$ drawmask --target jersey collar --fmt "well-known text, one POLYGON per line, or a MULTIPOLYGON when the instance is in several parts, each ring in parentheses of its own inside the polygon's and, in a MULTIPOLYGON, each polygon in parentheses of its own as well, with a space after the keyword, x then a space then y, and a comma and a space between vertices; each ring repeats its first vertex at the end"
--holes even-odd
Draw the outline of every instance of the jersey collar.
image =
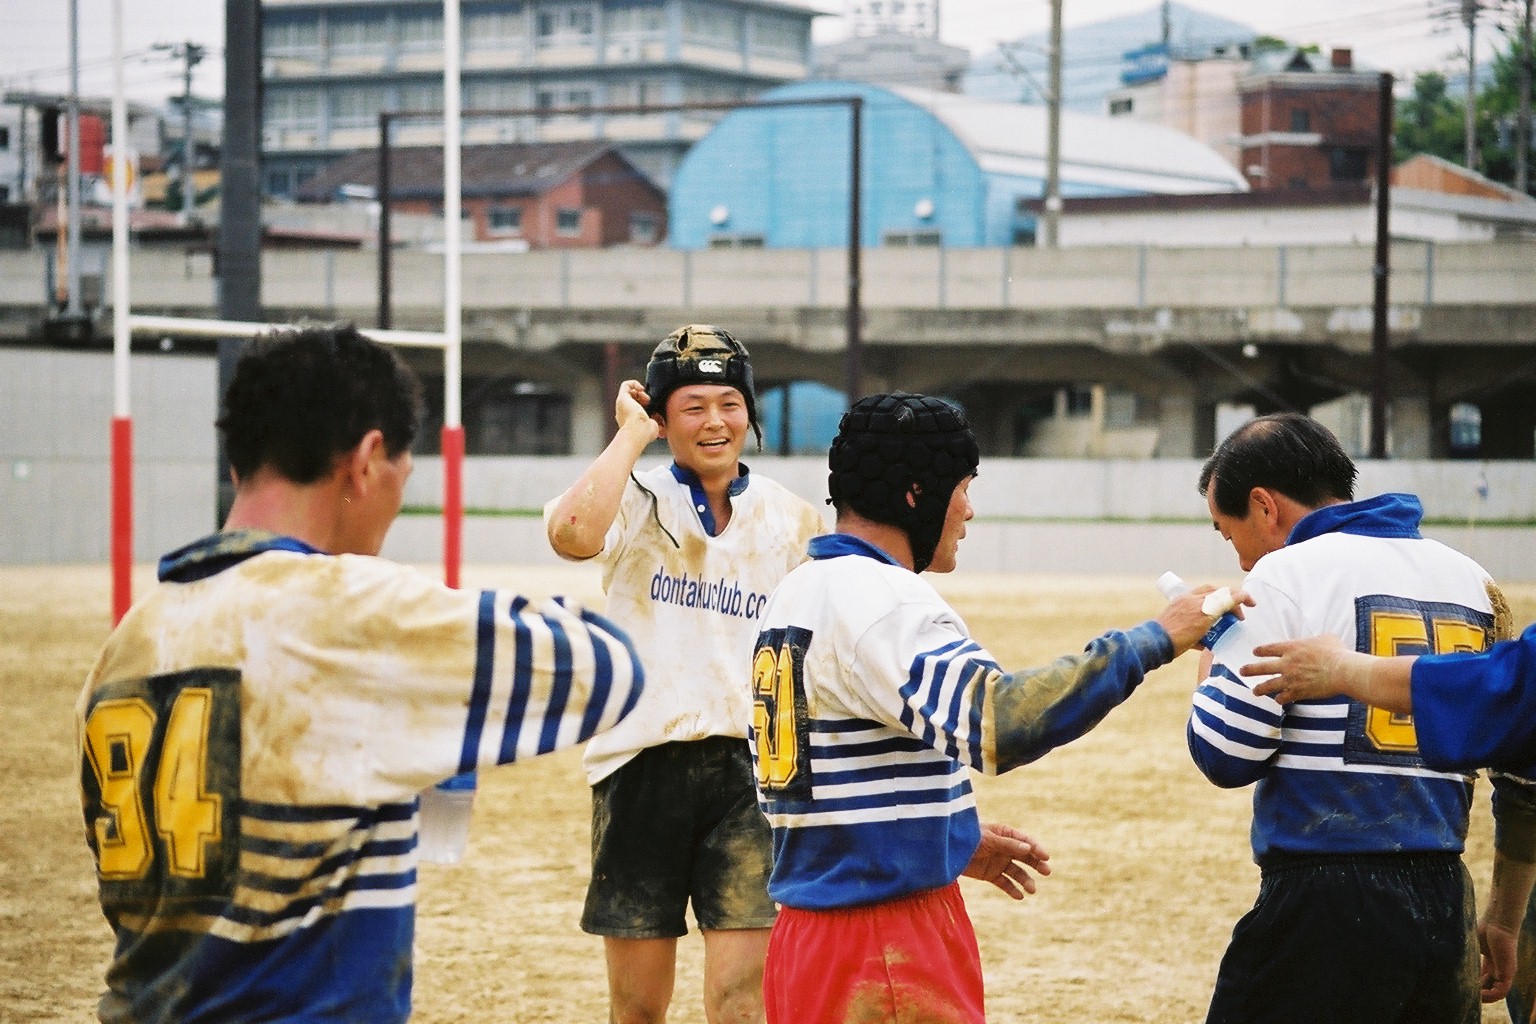
POLYGON ((901 563, 882 549, 860 538, 844 533, 832 533, 815 536, 810 540, 808 548, 809 556, 813 559, 826 559, 850 555, 869 557, 898 567, 905 568, 901 563))
MULTIPOLYGON (((699 477, 692 470, 682 467, 674 461, 669 468, 675 480, 689 488, 691 502, 707 535, 712 537, 717 535, 718 529, 710 504, 699 477)), ((727 490, 728 497, 734 498, 740 495, 748 487, 750 470, 745 463, 738 462, 738 476, 729 483, 727 490)))
POLYGON ((158 566, 158 578, 163 582, 187 583, 210 577, 249 558, 267 551, 285 551, 303 554, 325 553, 295 538, 259 530, 237 530, 217 533, 193 542, 162 557, 158 566))
POLYGON ((1417 539, 1421 537, 1419 526, 1423 516, 1422 505, 1416 495, 1401 493, 1386 493, 1370 499, 1326 506, 1310 513, 1296 523, 1287 539, 1287 545, 1294 544, 1328 533, 1341 533, 1382 538, 1417 539))

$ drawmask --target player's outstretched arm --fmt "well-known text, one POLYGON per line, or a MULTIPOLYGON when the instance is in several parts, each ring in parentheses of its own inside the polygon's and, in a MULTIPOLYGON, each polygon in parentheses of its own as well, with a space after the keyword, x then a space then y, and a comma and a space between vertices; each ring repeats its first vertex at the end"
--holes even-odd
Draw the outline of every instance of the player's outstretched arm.
POLYGON ((962 874, 993 884, 1015 900, 1022 900, 1026 894, 1034 894, 1037 889, 1036 880, 1029 874, 1031 870, 1042 876, 1050 875, 1049 854, 1037 841, 1011 826, 995 823, 983 823, 981 842, 962 874))
POLYGON ((615 402, 615 417, 618 428, 615 436, 577 481, 545 508, 546 533, 554 552, 569 559, 590 559, 602 550, 606 534, 618 513, 627 480, 646 447, 659 436, 659 426, 647 411, 649 398, 639 381, 626 380, 620 386, 615 402))
POLYGON ((1412 713, 1411 670, 1415 659, 1411 657, 1380 658, 1350 650, 1338 637, 1330 635, 1297 640, 1282 641, 1256 646, 1252 652, 1259 660, 1243 665, 1239 672, 1245 677, 1272 676, 1253 687, 1256 695, 1273 697, 1278 703, 1287 704, 1297 701, 1323 699, 1340 695, 1390 711, 1407 714, 1412 713))

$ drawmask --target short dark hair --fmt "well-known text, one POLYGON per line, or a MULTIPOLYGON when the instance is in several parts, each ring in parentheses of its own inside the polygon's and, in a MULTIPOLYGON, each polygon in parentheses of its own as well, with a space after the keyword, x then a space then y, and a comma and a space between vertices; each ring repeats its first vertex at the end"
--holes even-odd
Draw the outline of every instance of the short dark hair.
POLYGON ((356 446, 369 430, 380 429, 388 456, 395 457, 413 445, 422 419, 422 394, 419 380, 392 350, 361 335, 353 325, 306 325, 255 338, 242 353, 224 397, 222 413, 216 424, 222 435, 231 467, 239 479, 268 466, 296 484, 312 484, 329 472, 338 456, 356 446))
POLYGON ((1224 439, 1200 471, 1198 489, 1205 496, 1214 487, 1214 506, 1224 514, 1242 518, 1248 514, 1250 492, 1255 486, 1274 490, 1311 509, 1334 501, 1352 501, 1356 466, 1327 427, 1300 413, 1284 413, 1264 416, 1248 422, 1224 439))

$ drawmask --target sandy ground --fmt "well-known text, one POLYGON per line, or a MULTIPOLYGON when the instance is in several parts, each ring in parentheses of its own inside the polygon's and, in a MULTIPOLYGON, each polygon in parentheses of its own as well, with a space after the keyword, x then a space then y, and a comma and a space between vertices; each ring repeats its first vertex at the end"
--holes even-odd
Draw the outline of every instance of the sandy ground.
MULTIPOLYGON (((980 882, 961 881, 982 942, 991 1020, 998 1022, 1188 1022, 1202 1020, 1215 969, 1233 923, 1252 904, 1258 877, 1248 853, 1249 792, 1216 790, 1201 778, 1188 759, 1182 734, 1196 661, 1190 654, 1153 675, 1137 695, 1088 737, 1008 776, 976 782, 983 817, 1019 825, 1048 846, 1055 871, 1035 896, 1017 904, 980 882)), ((13 794, 0 805, 0 1021, 90 1021, 111 942, 95 901, 94 876, 79 817, 71 710, 83 675, 109 624, 109 578, 105 567, 0 569, 0 766, 13 794)), ((588 870, 588 796, 576 752, 565 752, 483 776, 468 856, 461 865, 421 867, 415 1022, 597 1022, 607 1017, 601 943, 576 927, 588 870)), ((957 574, 935 580, 1005 667, 1039 663, 1081 644, 1105 628, 1139 622, 1160 606, 1150 580, 957 574)), ((478 567, 465 571, 465 584, 596 596, 595 576, 581 569, 478 567)), ((701 945, 696 933, 682 941, 672 1024, 700 1024, 701 945)), ((1486 884, 1491 845, 1486 786, 1480 783, 1467 858, 1480 885, 1486 884)), ((1536 586, 1511 591, 1517 623, 1536 620, 1536 586)), ((146 569, 136 576, 137 594, 150 584, 146 569)), ((1508 1021, 1498 1006, 1484 1020, 1508 1021)))

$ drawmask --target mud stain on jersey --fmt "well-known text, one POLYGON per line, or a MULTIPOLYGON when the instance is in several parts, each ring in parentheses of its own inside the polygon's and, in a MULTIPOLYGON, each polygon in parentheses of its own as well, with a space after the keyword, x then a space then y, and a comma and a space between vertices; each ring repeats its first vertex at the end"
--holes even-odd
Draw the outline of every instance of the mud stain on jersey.
POLYGON ((1075 735, 1053 736, 1065 707, 1104 671, 1109 659, 1106 653, 1093 653, 1059 658, 1045 667, 1010 674, 993 673, 981 684, 986 688, 982 724, 986 761, 1000 773, 1036 759, 1053 747, 1069 741, 1098 723, 1110 708, 1105 708, 1075 735))

